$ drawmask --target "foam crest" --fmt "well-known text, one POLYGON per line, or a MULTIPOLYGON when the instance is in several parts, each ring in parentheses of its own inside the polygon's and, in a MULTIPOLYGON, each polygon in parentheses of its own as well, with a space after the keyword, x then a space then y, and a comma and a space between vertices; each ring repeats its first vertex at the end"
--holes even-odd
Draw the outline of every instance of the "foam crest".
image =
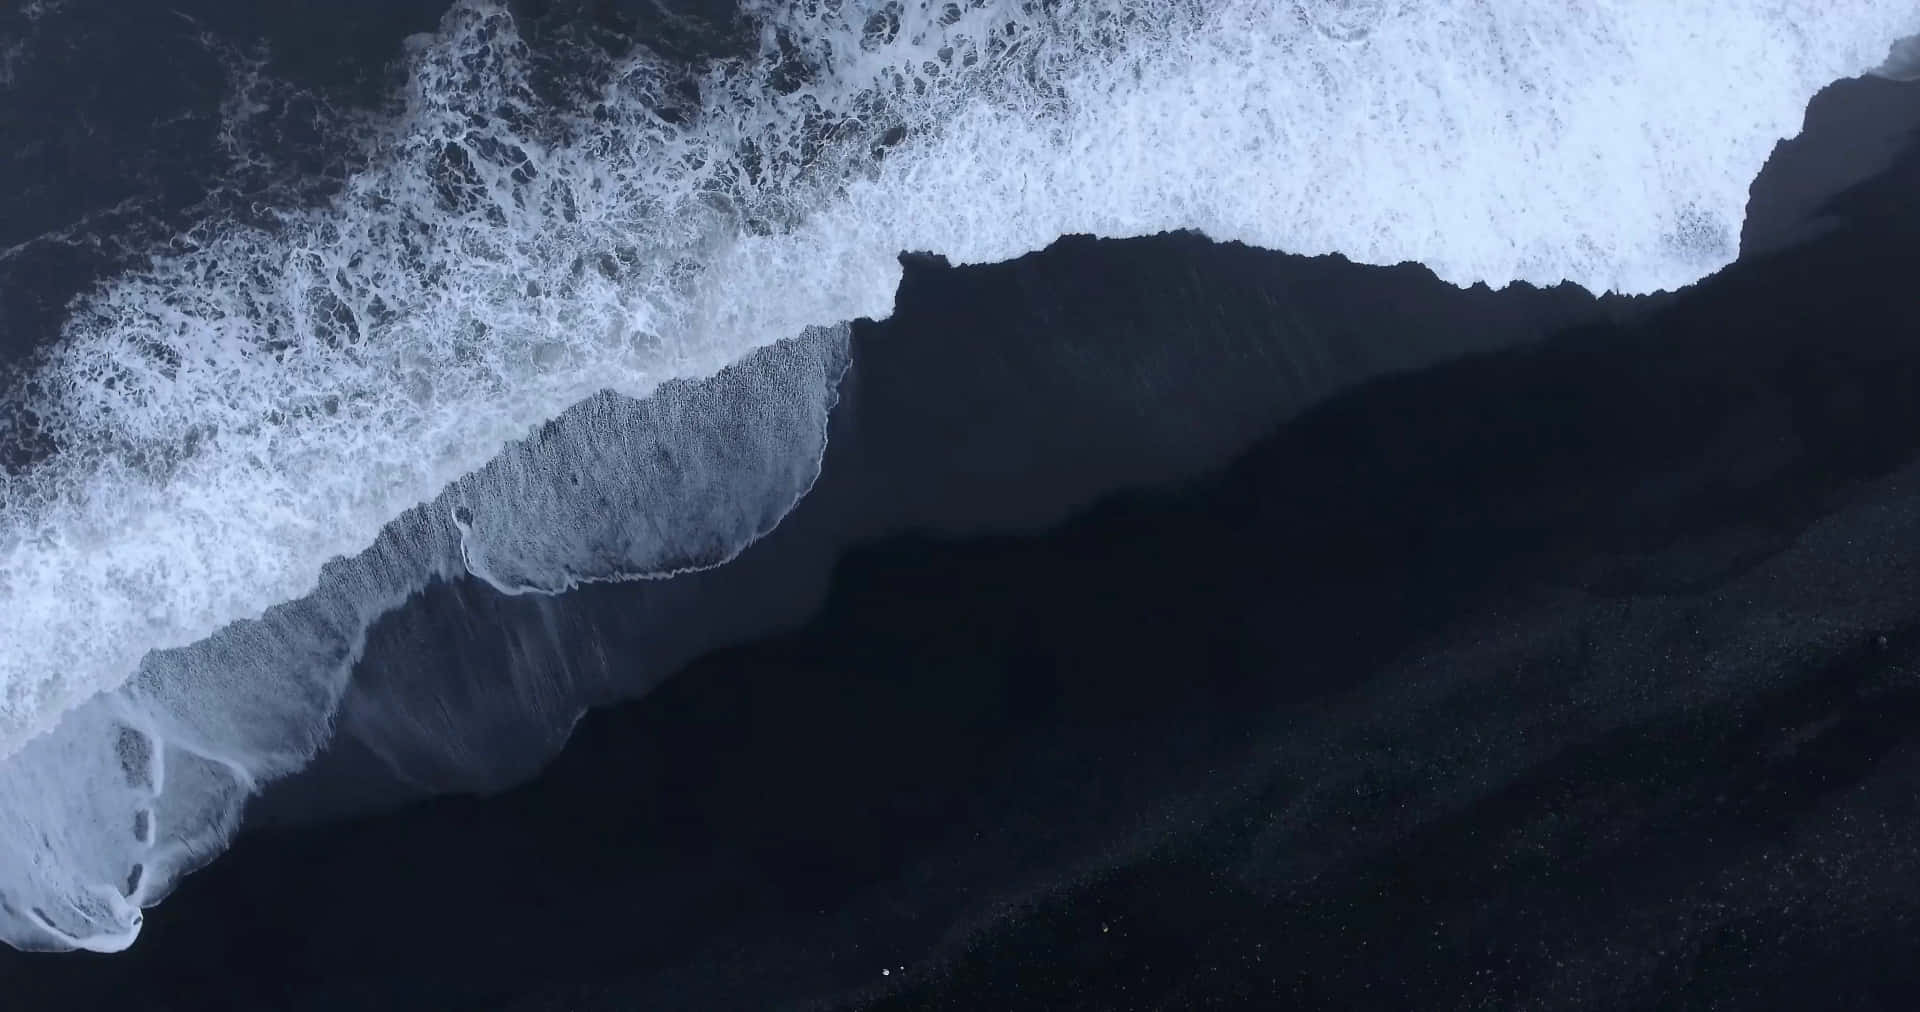
MULTIPOLYGON (((441 564, 432 549, 359 574, 355 560, 395 517, 429 543, 460 537, 466 566, 503 589, 560 589, 581 579, 719 563, 791 505, 732 502, 741 468, 784 490, 808 474, 810 438, 700 446, 666 440, 654 465, 601 462, 599 449, 497 466, 523 494, 414 514, 541 422, 603 391, 643 398, 672 380, 708 378, 762 346, 817 326, 890 312, 900 250, 934 250, 960 262, 1003 261, 1073 233, 1127 236, 1194 227, 1217 239, 1386 264, 1416 259, 1455 284, 1573 281, 1595 290, 1648 291, 1688 284, 1733 258, 1749 182, 1820 86, 1882 64, 1891 40, 1920 33, 1920 14, 1905 0, 1762 0, 1615 5, 1459 0, 1096 0, 894 3, 759 4, 760 51, 702 72, 689 103, 674 71, 641 54, 596 65, 586 98, 562 108, 542 100, 510 15, 497 3, 463 3, 409 51, 409 87, 337 199, 256 225, 212 220, 79 303, 57 350, 11 405, 57 451, 0 488, 0 788, 17 811, 51 811, 35 791, 81 791, 56 840, 16 817, 5 845, 71 907, 44 927, 64 944, 110 947, 138 928, 124 907, 143 890, 96 891, 126 871, 86 857, 89 837, 131 824, 123 789, 57 782, 62 749, 107 749, 128 728, 182 754, 199 796, 226 798, 302 762, 319 744, 352 650, 336 645, 441 564), (278 651, 308 649, 266 609, 320 591, 329 675, 290 681, 271 677, 278 651), (649 541, 657 500, 593 484, 618 466, 658 479, 707 526, 649 541), (264 636, 223 660, 186 650, 237 623, 264 636), (139 698, 168 700, 132 716, 97 713, 136 671, 139 698), (553 480, 567 471, 589 476, 577 495, 553 480), (585 521, 617 510, 631 531, 585 521), (151 708, 181 726, 145 729, 151 708)), ((180 854, 199 854, 228 831, 225 801, 200 811, 180 854)), ((746 388, 697 410, 755 411, 763 396, 746 388)), ((613 415, 581 420, 597 448, 622 437, 613 415)))
POLYGON ((300 769, 323 744, 373 622, 431 581, 469 570, 507 590, 559 590, 580 579, 657 578, 722 564, 771 529, 813 485, 827 443, 827 422, 847 360, 848 329, 818 328, 754 353, 705 381, 668 381, 642 401, 604 392, 572 407, 481 469, 386 525, 371 548, 327 564, 313 593, 228 626, 188 647, 150 652, 131 681, 84 703, 0 765, 0 937, 21 948, 119 950, 132 942, 141 924, 140 907, 161 900, 179 877, 218 855, 235 829, 245 799, 259 784, 300 769))
POLYGON ((441 496, 459 533, 463 568, 505 593, 560 593, 585 581, 635 577, 658 579, 721 565, 774 528, 817 478, 839 380, 847 365, 845 326, 760 350, 747 368, 728 369, 705 383, 680 381, 640 402, 607 392, 588 398, 441 496))

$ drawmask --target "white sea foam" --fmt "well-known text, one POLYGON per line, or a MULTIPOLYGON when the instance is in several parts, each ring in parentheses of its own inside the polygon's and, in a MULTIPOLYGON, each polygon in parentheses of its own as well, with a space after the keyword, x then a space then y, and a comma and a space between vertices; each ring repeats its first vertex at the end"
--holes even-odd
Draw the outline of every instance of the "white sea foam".
POLYGON ((223 850, 246 796, 260 783, 296 770, 321 747, 372 623, 432 579, 470 570, 505 590, 562 590, 579 580, 614 577, 656 578, 722 564, 771 529, 813 484, 826 445, 827 423, 847 361, 847 327, 818 328, 754 352, 708 380, 669 380, 642 402, 605 391, 573 406, 434 498, 386 525, 371 548, 325 566, 315 592, 226 627, 191 646, 151 652, 131 681, 93 697, 6 760, 0 777, 0 936, 20 947, 118 949, 131 942, 141 923, 138 906, 161 900, 177 879, 223 850))
MULTIPOLYGON (((0 934, 17 944, 117 948, 137 931, 137 905, 225 838, 240 794, 302 762, 321 741, 338 685, 273 675, 290 636, 264 608, 313 594, 334 671, 351 661, 337 646, 436 567, 434 554, 355 554, 440 523, 413 513, 537 424, 604 390, 641 398, 671 379, 708 377, 757 348, 816 326, 890 312, 900 250, 932 250, 961 262, 1003 261, 1075 232, 1123 237, 1185 227, 1270 248, 1387 263, 1416 259, 1453 283, 1571 280, 1594 290, 1647 291, 1689 284, 1734 256, 1749 182, 1820 86, 1886 62, 1890 40, 1920 33, 1920 14, 1908 0, 1765 0, 1574 4, 1558 0, 1085 0, 886 4, 824 1, 762 9, 761 54, 707 72, 694 109, 677 111, 663 68, 642 57, 608 67, 604 93, 577 109, 542 105, 509 14, 492 3, 465 3, 411 48, 408 92, 343 193, 323 208, 286 212, 269 228, 211 221, 79 304, 55 356, 20 395, 59 452, 0 485, 0 751, 0 852, 6 857, 0 934), (192 773, 173 819, 146 816, 171 854, 129 886, 121 851, 95 844, 147 811, 129 754, 192 773), (245 648, 188 647, 239 621, 245 648)), ((624 522, 571 498, 558 465, 517 477, 522 495, 458 517, 472 570, 505 589, 549 589, 647 567, 607 549, 624 522)), ((789 488, 812 444, 800 437, 764 440, 769 452, 699 457, 706 504, 738 485, 728 468, 768 477, 752 487, 789 488)), ((678 533, 667 569, 719 561, 770 520, 757 503, 678 533)))

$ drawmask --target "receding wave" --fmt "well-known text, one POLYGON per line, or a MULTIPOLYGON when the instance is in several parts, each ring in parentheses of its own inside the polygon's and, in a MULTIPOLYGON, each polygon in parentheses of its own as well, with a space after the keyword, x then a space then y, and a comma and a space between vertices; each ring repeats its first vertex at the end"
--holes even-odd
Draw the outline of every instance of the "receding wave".
POLYGON ((1890 41, 1920 32, 1920 16, 1903 0, 1588 5, 1375 0, 980 0, 753 4, 759 51, 703 70, 692 86, 646 53, 597 58, 585 94, 550 102, 504 7, 464 2, 408 50, 408 86, 336 199, 255 222, 209 221, 78 302, 58 346, 9 400, 5 415, 51 451, 0 482, 0 933, 20 946, 122 948, 139 929, 139 907, 222 846, 252 788, 305 762, 320 745, 366 625, 433 576, 465 570, 511 593, 716 565, 771 526, 812 481, 845 348, 844 321, 889 313, 902 250, 935 251, 961 262, 1003 261, 1077 232, 1119 237, 1190 227, 1218 239, 1385 264, 1416 260, 1454 284, 1573 281, 1595 291, 1643 292, 1689 284, 1733 258, 1749 182, 1822 85, 1888 63, 1890 41))

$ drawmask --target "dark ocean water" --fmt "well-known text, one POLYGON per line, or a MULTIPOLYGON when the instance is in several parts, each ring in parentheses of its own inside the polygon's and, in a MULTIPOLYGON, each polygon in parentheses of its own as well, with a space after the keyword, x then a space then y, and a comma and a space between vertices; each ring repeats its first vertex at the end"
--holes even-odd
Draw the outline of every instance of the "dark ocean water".
MULTIPOLYGON (((1574 290, 1455 290, 1417 267, 1367 268, 1169 236, 1123 243, 1073 239, 1011 264, 962 269, 911 257, 894 318, 860 325, 820 485, 774 533, 727 567, 661 584, 592 586, 558 598, 505 598, 476 581, 437 584, 375 629, 329 754, 255 803, 250 834, 156 909, 127 954, 0 957, 0 993, 16 1009, 468 1009, 1909 1008, 1920 979, 1920 367, 1912 283, 1920 264, 1920 95, 1886 82, 1853 82, 1816 100, 1806 141, 1784 149, 1756 187, 1743 262, 1676 296, 1601 301, 1574 290), (532 769, 564 730, 491 708, 530 671, 587 669, 652 693, 587 715, 551 766, 532 769), (371 757, 375 717, 416 708, 460 711, 494 765, 371 757), (493 795, 420 801, 418 783, 458 780, 493 795), (685 657, 646 636, 664 617, 685 630, 685 657)), ((11 13, 0 31, 41 33, 14 75, 41 114, 0 122, 9 186, 1 187, 0 331, 16 361, 45 338, 70 294, 125 260, 109 240, 164 231, 229 183, 284 197, 323 192, 334 171, 285 110, 280 161, 242 174, 210 154, 226 65, 167 19, 184 14, 222 40, 271 39, 277 75, 350 110, 379 102, 398 37, 432 26, 435 3, 115 10, 71 0, 32 23, 11 13), (21 243, 86 219, 85 240, 21 243)), ((526 9, 549 32, 643 33, 687 54, 726 43, 726 16, 662 20, 649 4, 526 9)))

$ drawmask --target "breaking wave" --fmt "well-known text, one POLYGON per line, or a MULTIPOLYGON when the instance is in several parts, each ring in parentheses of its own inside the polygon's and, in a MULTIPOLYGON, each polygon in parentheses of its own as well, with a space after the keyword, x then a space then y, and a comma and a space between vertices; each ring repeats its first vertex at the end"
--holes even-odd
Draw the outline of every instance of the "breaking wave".
POLYGON ((1132 236, 1182 228, 1269 248, 1383 264, 1415 260, 1454 284, 1573 281, 1595 291, 1645 292, 1687 285, 1733 259, 1750 181, 1823 85, 1889 63, 1889 41, 1920 33, 1920 16, 1906 0, 1761 0, 1624 5, 1458 0, 970 0, 950 2, 754 1, 757 51, 689 75, 643 53, 595 58, 564 99, 552 96, 504 6, 466 1, 407 50, 408 86, 337 198, 256 221, 210 220, 78 303, 55 350, 8 399, 0 436, 53 448, 0 482, 0 938, 22 947, 120 949, 177 876, 218 853, 257 784, 300 767, 321 745, 368 623, 434 577, 468 571, 507 592, 556 592, 583 580, 665 575, 722 563, 777 522, 813 481, 846 351, 844 321, 889 313, 903 251, 934 251, 960 263, 1007 260, 1069 234, 1132 236))

